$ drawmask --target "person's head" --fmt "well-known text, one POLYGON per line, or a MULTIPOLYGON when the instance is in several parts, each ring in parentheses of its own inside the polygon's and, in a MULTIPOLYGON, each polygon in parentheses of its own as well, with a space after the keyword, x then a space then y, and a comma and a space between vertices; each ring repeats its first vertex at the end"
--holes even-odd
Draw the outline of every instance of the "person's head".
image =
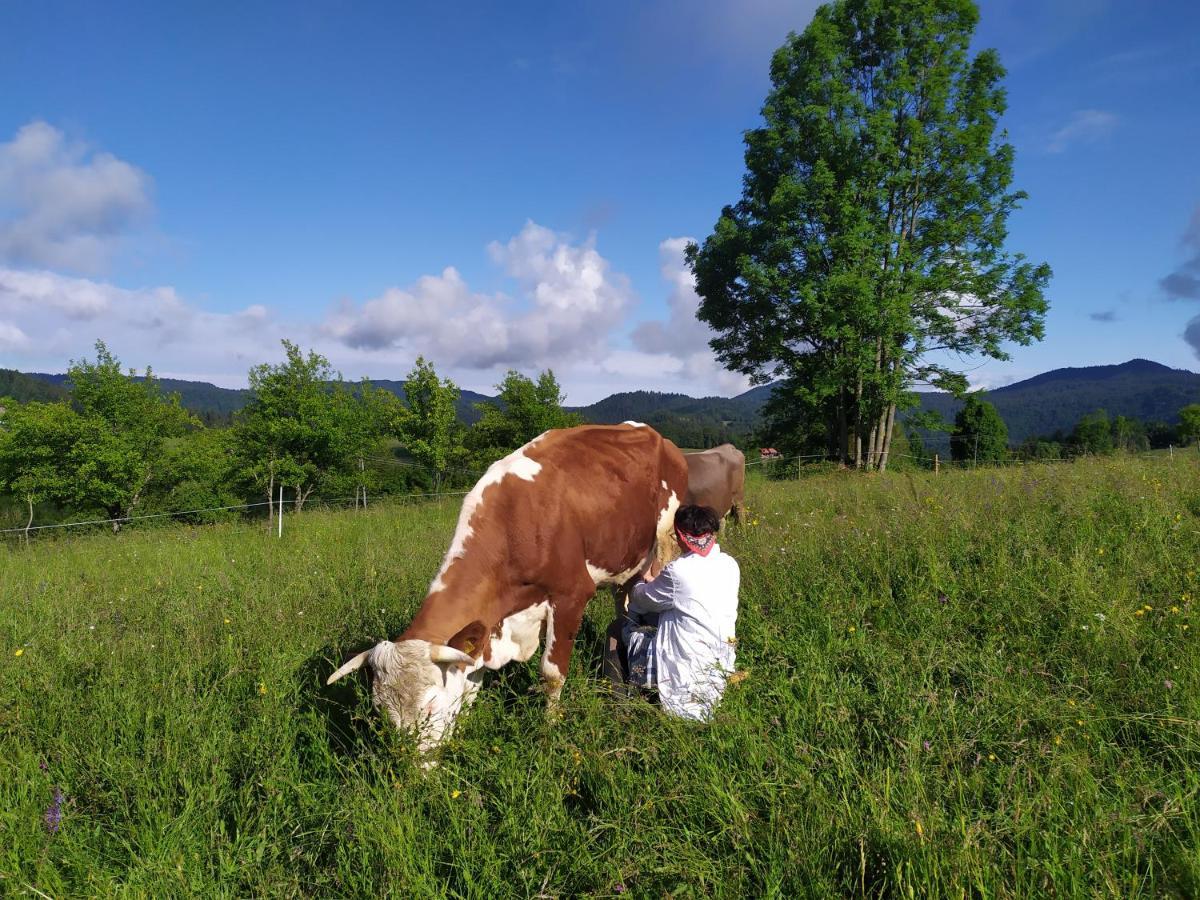
POLYGON ((682 505, 676 512, 674 523, 677 538, 683 550, 697 553, 705 557, 716 542, 716 535, 720 527, 720 518, 714 510, 708 507, 695 505, 682 505))

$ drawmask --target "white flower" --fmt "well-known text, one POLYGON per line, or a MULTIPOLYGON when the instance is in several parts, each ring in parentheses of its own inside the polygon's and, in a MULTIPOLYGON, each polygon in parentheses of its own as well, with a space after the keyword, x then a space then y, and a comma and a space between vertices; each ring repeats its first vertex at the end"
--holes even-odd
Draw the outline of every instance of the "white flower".
POLYGON ((1105 614, 1101 613, 1096 613, 1094 616, 1096 619, 1102 622, 1106 620, 1105 614))

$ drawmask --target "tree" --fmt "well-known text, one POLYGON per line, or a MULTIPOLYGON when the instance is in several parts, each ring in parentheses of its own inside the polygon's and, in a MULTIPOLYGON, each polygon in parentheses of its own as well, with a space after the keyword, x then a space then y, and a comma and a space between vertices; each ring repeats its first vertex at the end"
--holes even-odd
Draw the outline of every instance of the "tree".
POLYGON ((324 356, 311 351, 306 357, 297 345, 283 339, 286 360, 277 366, 265 363, 252 368, 249 373, 250 400, 237 416, 234 437, 245 475, 267 495, 269 509, 273 511, 278 485, 290 487, 294 493, 295 510, 299 511, 324 474, 346 464, 360 444, 350 392, 324 356))
POLYGON ((950 443, 952 459, 956 461, 987 462, 1000 462, 1006 460, 1008 453, 1008 431, 1006 425, 993 405, 974 393, 967 395, 965 404, 956 416, 950 443))
POLYGON ((419 356, 404 383, 406 406, 396 418, 396 430, 401 443, 416 462, 433 473, 435 491, 440 491, 443 480, 451 469, 462 466, 465 460, 462 429, 457 419, 457 404, 460 394, 458 387, 449 379, 440 380, 432 363, 419 356))
POLYGON ((1179 410, 1179 425, 1177 431, 1178 439, 1185 445, 1200 441, 1200 404, 1190 404, 1179 410))
POLYGON ((22 501, 27 507, 26 535, 32 523, 35 505, 42 503, 68 503, 74 498, 75 492, 70 463, 73 449, 81 430, 81 419, 67 402, 48 403, 36 402, 17 404, 10 400, 0 400, 0 488, 22 501))
POLYGON ((1109 454, 1114 450, 1111 427, 1106 410, 1101 409, 1083 417, 1075 426, 1071 434, 1070 443, 1074 452, 1082 454, 1109 454))
POLYGON ((1149 450, 1150 446, 1146 428, 1144 424, 1138 420, 1119 415, 1114 418, 1111 428, 1113 445, 1117 449, 1132 452, 1141 452, 1149 450))
MULTIPOLYGON (((68 461, 72 474, 75 501, 83 506, 99 506, 114 520, 127 518, 138 505, 162 462, 164 441, 200 424, 182 407, 177 394, 163 395, 150 367, 140 379, 134 369, 123 372, 120 363, 101 340, 96 342, 96 362, 73 360, 67 372, 73 398, 80 415, 80 430, 72 445, 68 461)), ((120 521, 113 521, 113 531, 120 529, 120 521)))
POLYGON ((549 429, 569 427, 583 423, 581 415, 565 411, 561 404, 565 398, 552 370, 543 371, 536 382, 518 372, 510 370, 501 384, 497 385, 498 403, 478 404, 476 408, 481 412, 481 417, 468 433, 468 444, 482 462, 494 460, 521 446, 549 429))
POLYGON ((1026 344, 1042 337, 1049 268, 1005 251, 1008 215, 1026 195, 1010 190, 1014 149, 995 130, 1006 105, 1002 65, 992 49, 970 57, 968 48, 979 14, 971 0, 838 0, 819 8, 804 34, 791 36, 773 57, 763 126, 747 132, 742 198, 724 209, 710 237, 687 250, 701 300, 698 316, 719 333, 711 343, 721 362, 761 383, 779 377, 792 397, 797 424, 823 419, 841 455, 863 468, 885 468, 897 410, 912 403, 908 388, 922 381, 961 394, 966 378, 947 361, 969 354, 1006 360, 1004 341, 1026 344))

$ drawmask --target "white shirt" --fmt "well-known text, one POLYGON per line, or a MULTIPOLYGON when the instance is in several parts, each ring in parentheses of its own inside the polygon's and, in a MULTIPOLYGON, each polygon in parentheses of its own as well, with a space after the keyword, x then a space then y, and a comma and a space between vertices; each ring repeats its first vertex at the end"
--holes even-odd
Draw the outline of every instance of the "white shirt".
POLYGON ((740 582, 740 568, 734 558, 722 552, 718 544, 705 558, 695 553, 688 553, 672 562, 651 582, 639 582, 630 593, 629 611, 637 615, 660 613, 658 629, 654 639, 656 681, 662 706, 667 712, 687 718, 707 720, 722 696, 728 675, 735 670, 734 638, 740 582))

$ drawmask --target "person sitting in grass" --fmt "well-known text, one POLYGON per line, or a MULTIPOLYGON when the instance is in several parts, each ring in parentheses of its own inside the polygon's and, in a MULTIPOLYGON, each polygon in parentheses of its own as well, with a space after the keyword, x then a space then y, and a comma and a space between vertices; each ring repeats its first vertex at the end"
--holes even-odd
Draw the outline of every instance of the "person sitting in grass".
POLYGON ((626 607, 609 628, 604 665, 606 674, 614 683, 657 691, 660 703, 668 713, 691 719, 708 720, 720 700, 735 664, 735 629, 741 571, 735 559, 721 551, 716 539, 721 521, 715 511, 707 507, 688 505, 680 507, 674 519, 675 535, 684 554, 659 570, 658 563, 651 564, 629 593, 626 607))

